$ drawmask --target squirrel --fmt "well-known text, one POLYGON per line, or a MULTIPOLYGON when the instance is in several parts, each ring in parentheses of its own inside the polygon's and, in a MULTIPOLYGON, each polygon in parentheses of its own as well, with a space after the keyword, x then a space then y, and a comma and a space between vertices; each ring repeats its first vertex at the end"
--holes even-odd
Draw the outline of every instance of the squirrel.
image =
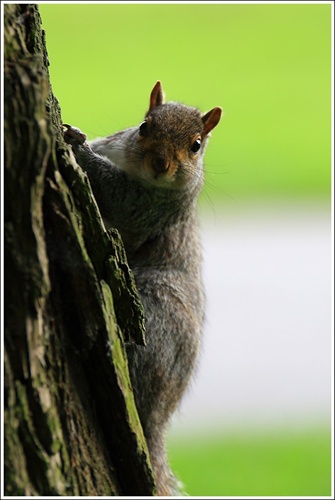
POLYGON ((117 228, 122 238, 128 259, 144 309, 146 325, 146 346, 127 344, 128 365, 136 404, 147 443, 158 494, 162 496, 179 495, 179 486, 169 467, 165 445, 165 435, 168 423, 188 385, 197 362, 201 341, 204 316, 204 292, 202 280, 202 258, 196 204, 204 180, 203 157, 209 133, 220 121, 222 110, 219 106, 202 115, 198 109, 174 102, 165 103, 161 82, 157 81, 151 93, 148 111, 139 125, 87 143, 86 136, 77 128, 65 125, 64 138, 71 145, 79 165, 87 172, 93 192, 106 226, 117 228))

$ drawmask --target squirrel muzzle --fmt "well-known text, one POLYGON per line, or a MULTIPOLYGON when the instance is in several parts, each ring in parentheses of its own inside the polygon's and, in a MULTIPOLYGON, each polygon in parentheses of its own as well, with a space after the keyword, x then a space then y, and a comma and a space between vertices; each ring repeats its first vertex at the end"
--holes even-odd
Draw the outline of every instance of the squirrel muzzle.
POLYGON ((170 163, 164 156, 160 155, 156 156, 153 156, 151 162, 151 166, 153 170, 156 174, 160 174, 168 171, 169 167, 170 167, 170 163))

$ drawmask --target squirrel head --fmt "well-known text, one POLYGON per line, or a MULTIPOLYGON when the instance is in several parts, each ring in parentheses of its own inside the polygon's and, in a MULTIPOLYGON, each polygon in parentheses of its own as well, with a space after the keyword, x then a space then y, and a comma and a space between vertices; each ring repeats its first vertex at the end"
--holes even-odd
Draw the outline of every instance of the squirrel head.
POLYGON ((164 103, 163 92, 161 82, 157 81, 151 93, 148 110, 143 121, 138 128, 137 139, 137 149, 141 151, 142 162, 140 167, 141 171, 136 174, 156 187, 168 187, 177 189, 188 188, 194 183, 199 183, 203 179, 202 168, 202 158, 208 137, 211 131, 220 121, 222 109, 217 107, 202 115, 198 109, 173 102, 164 103))

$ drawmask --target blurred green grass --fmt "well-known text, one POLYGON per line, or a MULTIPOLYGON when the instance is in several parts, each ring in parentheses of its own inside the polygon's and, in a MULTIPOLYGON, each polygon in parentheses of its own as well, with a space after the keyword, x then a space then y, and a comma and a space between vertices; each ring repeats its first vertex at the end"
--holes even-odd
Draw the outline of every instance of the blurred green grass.
POLYGON ((331 6, 327 4, 238 4, 50 4, 39 5, 46 36, 53 89, 61 104, 64 122, 79 126, 90 138, 106 135, 141 122, 148 105, 149 94, 156 80, 162 80, 167 100, 176 100, 199 107, 203 112, 219 104, 224 110, 223 120, 213 132, 206 156, 206 180, 205 192, 213 201, 239 199, 247 196, 276 197, 329 197, 331 173, 330 159, 331 149, 331 6))
POLYGON ((170 440, 169 455, 173 471, 184 486, 186 493, 191 496, 263 496, 267 497, 274 496, 318 496, 331 496, 331 448, 330 433, 324 428, 300 432, 275 433, 268 430, 263 433, 249 434, 242 433, 222 436, 210 434, 206 437, 204 428, 202 435, 175 438, 170 440))

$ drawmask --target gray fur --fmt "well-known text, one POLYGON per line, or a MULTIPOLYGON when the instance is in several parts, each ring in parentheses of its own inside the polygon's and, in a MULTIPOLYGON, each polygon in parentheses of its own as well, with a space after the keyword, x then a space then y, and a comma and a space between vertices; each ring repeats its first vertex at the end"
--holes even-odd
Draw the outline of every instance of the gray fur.
MULTIPOLYGON (((176 483, 170 471, 165 452, 164 435, 168 423, 188 385, 198 359, 204 314, 204 297, 201 268, 201 248, 196 211, 196 201, 203 182, 203 171, 202 162, 207 136, 203 140, 200 152, 178 166, 176 176, 184 182, 176 189, 173 184, 164 186, 153 178, 149 182, 134 170, 140 166, 144 156, 137 126, 105 138, 96 140, 89 145, 70 140, 78 162, 87 173, 102 215, 110 226, 116 227, 120 232, 124 242, 128 258, 145 311, 147 338, 147 345, 143 347, 132 344, 127 346, 129 365, 136 403, 148 446, 159 494, 164 495, 176 494, 176 483)), ((168 103, 156 107, 150 112, 152 148, 156 154, 162 154, 177 161, 178 151, 187 145, 194 134, 202 132, 201 115, 198 110, 177 103, 168 103)))

